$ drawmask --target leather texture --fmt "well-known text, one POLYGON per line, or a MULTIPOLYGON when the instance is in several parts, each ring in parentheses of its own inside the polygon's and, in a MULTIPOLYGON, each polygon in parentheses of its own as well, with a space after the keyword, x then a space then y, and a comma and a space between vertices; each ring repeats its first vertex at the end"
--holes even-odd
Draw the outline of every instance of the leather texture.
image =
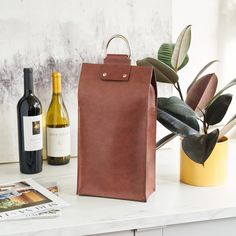
POLYGON ((129 55, 121 54, 108 54, 104 60, 104 64, 125 64, 130 65, 131 63, 131 61, 129 57, 127 56, 129 55))
POLYGON ((81 195, 97 196, 140 201, 146 201, 151 193, 155 191, 155 168, 156 122, 156 106, 157 90, 152 67, 131 66, 129 58, 125 55, 114 55, 108 55, 104 60, 105 64, 90 64, 84 63, 82 67, 79 85, 78 94, 79 113, 78 124, 79 133, 78 140, 78 182, 77 193, 81 195))

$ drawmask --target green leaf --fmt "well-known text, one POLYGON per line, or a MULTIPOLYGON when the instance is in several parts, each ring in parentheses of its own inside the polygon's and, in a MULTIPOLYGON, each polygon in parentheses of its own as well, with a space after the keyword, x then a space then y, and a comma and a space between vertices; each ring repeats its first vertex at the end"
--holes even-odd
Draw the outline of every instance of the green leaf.
POLYGON ((174 133, 181 136, 181 137, 185 137, 189 135, 192 135, 198 133, 198 131, 194 129, 190 126, 188 125, 178 117, 176 117, 172 114, 170 114, 167 112, 163 110, 158 109, 158 116, 157 120, 164 126, 169 130, 174 133))
POLYGON ((214 60, 210 62, 203 67, 196 76, 189 86, 187 90, 188 93, 189 90, 198 79, 205 70, 214 63, 216 62, 220 62, 218 60, 214 60))
POLYGON ((153 66, 156 80, 157 82, 170 83, 175 84, 178 80, 178 76, 175 71, 168 66, 162 62, 153 58, 148 58, 145 58, 136 62, 138 66, 153 66))
POLYGON ((220 96, 223 92, 236 84, 236 78, 231 81, 222 89, 212 98, 208 104, 208 106, 206 107, 208 107, 220 96))
POLYGON ((169 134, 160 139, 156 144, 156 150, 157 150, 163 146, 167 143, 169 142, 177 136, 176 134, 172 133, 169 134))
MULTIPOLYGON (((175 45, 176 44, 171 44, 165 43, 163 44, 162 44, 158 51, 158 60, 162 61, 164 63, 173 69, 174 69, 171 63, 171 59, 175 45)), ((179 70, 181 69, 188 63, 189 59, 188 55, 185 56, 187 57, 185 57, 183 62, 179 68, 177 69, 179 70)))
POLYGON ((195 81, 194 83, 189 90, 187 94, 186 101, 186 102, 192 109, 196 111, 203 110, 205 109, 209 102, 213 97, 216 91, 218 80, 217 76, 214 74, 208 74, 195 81))
POLYGON ((221 95, 205 110, 205 120, 208 125, 214 125, 220 122, 224 117, 232 100, 232 95, 230 94, 224 94, 222 95, 221 95))
POLYGON ((204 165, 205 162, 208 158, 212 152, 217 142, 219 134, 219 130, 217 129, 208 134, 202 135, 196 134, 198 135, 192 135, 184 138, 182 142, 182 147, 187 156, 193 161, 200 164, 204 165))
POLYGON ((183 30, 178 37, 175 45, 171 60, 171 63, 175 71, 181 66, 186 56, 190 46, 191 40, 191 25, 188 25, 187 27, 183 29, 183 30))
POLYGON ((183 62, 180 66, 179 68, 178 66, 178 70, 182 69, 186 64, 187 66, 187 64, 189 61, 189 57, 187 54, 186 57, 185 57, 183 62))
POLYGON ((173 69, 172 65, 171 64, 171 58, 173 53, 174 45, 175 44, 171 44, 165 43, 161 45, 158 51, 158 60, 162 61, 164 63, 173 69))
POLYGON ((158 98, 158 115, 157 120, 161 123, 168 129, 172 132, 181 136, 184 136, 196 133, 199 131, 199 126, 196 115, 195 114, 193 110, 184 102, 180 99, 177 97, 172 96, 174 97, 166 98, 158 98))
POLYGON ((158 98, 158 108, 163 110, 174 116, 190 126, 191 127, 196 130, 199 131, 199 126, 195 112, 183 101, 177 97, 173 96, 172 97, 166 98, 162 97, 158 98))

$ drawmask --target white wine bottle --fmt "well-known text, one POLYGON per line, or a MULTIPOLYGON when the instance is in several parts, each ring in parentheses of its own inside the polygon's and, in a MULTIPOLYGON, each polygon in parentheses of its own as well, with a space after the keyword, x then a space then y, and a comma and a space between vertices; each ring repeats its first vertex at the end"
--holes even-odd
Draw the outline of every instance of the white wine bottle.
POLYGON ((48 110, 46 119, 47 141, 47 158, 48 164, 55 165, 61 165, 69 163, 70 157, 70 126, 68 113, 66 109, 65 105, 63 101, 62 95, 61 74, 58 72, 52 72, 53 89, 53 93, 51 103, 48 110))

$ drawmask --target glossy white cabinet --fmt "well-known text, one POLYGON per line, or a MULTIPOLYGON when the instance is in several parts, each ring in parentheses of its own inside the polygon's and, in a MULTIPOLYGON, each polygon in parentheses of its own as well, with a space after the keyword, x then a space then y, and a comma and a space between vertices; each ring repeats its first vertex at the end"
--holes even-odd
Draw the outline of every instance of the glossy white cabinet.
POLYGON ((152 228, 140 229, 133 231, 135 232, 135 236, 162 236, 163 231, 162 231, 163 229, 159 227, 154 228, 156 227, 152 228))
POLYGON ((226 218, 228 219, 224 219, 205 221, 182 224, 163 226, 163 228, 159 227, 155 228, 149 228, 137 230, 134 231, 134 236, 200 236, 198 235, 205 236, 236 236, 236 218, 226 218))
POLYGON ((236 234, 236 218, 230 218, 228 219, 224 219, 208 221, 199 222, 183 224, 175 225, 166 227, 163 232, 163 236, 215 236, 235 236, 236 234))
POLYGON ((110 233, 98 234, 95 235, 97 236, 134 236, 134 231, 133 230, 129 230, 129 231, 114 232, 110 233))

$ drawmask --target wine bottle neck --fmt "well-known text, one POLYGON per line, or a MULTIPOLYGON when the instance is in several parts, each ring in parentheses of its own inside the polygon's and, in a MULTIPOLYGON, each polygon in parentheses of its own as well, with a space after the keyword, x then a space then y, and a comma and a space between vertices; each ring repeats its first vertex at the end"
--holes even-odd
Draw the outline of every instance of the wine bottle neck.
POLYGON ((32 70, 26 69, 24 71, 24 91, 25 95, 32 94, 34 92, 33 83, 33 75, 32 70))
POLYGON ((62 98, 62 93, 53 93, 52 100, 52 104, 57 105, 55 106, 61 105, 59 106, 64 106, 63 97, 62 98))
POLYGON ((62 102, 63 101, 62 94, 63 93, 53 93, 53 100, 60 102, 62 102))
POLYGON ((52 77, 53 81, 53 94, 60 94, 61 96, 62 91, 61 78, 61 74, 58 72, 54 72, 52 77))

